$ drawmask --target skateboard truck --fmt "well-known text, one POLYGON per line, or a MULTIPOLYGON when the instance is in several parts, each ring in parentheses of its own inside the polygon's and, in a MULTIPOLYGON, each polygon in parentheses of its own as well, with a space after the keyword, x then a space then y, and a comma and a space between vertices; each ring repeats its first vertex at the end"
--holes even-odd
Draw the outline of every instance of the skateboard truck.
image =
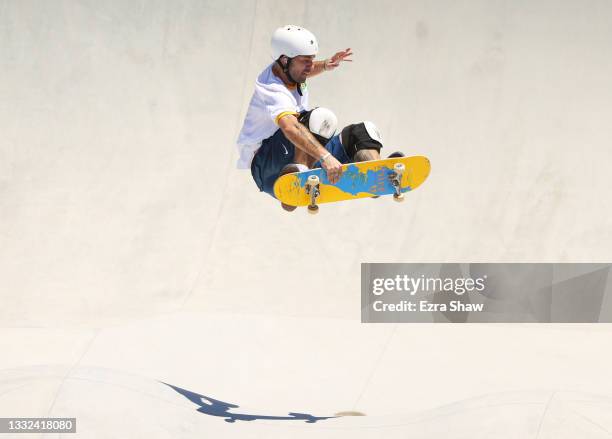
POLYGON ((316 200, 320 194, 319 183, 319 177, 316 175, 312 175, 308 177, 305 187, 305 192, 310 198, 310 203, 308 206, 308 212, 314 214, 318 213, 319 207, 316 203, 316 200))
POLYGON ((391 184, 394 188, 395 192, 393 195, 394 200, 400 202, 404 200, 404 195, 401 190, 401 182, 403 174, 405 170, 405 165, 402 163, 396 163, 394 166, 394 170, 390 172, 388 176, 391 184))

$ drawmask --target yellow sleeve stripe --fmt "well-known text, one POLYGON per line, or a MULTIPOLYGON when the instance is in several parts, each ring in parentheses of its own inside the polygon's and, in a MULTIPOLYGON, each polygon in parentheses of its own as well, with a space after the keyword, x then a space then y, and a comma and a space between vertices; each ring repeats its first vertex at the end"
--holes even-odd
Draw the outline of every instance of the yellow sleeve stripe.
POLYGON ((293 111, 287 111, 280 113, 275 119, 275 123, 278 125, 280 119, 285 116, 288 115, 293 115, 297 116, 300 114, 293 111))

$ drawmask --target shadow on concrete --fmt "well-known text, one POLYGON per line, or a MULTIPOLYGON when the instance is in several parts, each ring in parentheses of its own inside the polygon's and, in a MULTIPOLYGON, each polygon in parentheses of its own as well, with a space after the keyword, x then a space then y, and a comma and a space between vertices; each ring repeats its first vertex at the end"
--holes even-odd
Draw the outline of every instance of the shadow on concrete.
POLYGON ((230 409, 239 408, 237 405, 221 401, 174 386, 167 383, 163 383, 185 397, 200 407, 196 411, 213 416, 222 417, 227 422, 232 423, 238 420, 244 421, 265 420, 275 420, 279 421, 294 420, 302 420, 308 423, 314 423, 318 421, 333 418, 335 416, 327 417, 317 417, 309 414, 289 412, 287 416, 272 416, 229 412, 230 409))

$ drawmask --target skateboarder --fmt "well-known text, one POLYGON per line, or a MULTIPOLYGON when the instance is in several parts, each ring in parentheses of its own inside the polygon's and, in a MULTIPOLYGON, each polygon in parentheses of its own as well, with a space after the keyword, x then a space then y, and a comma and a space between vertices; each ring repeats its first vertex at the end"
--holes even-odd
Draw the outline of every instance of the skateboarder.
MULTIPOLYGON (((249 169, 259 189, 273 196, 273 184, 279 175, 318 166, 324 168, 332 184, 337 181, 341 172, 341 164, 352 161, 373 160, 380 158, 379 152, 382 145, 376 127, 369 122, 349 126, 339 135, 334 136, 338 122, 333 112, 324 108, 309 109, 306 79, 326 71, 335 70, 343 61, 351 61, 351 48, 338 52, 330 58, 320 61, 314 59, 318 51, 318 39, 309 31, 299 26, 287 25, 275 30, 271 40, 272 53, 274 60, 257 78, 255 88, 237 143, 239 153, 238 168, 249 169)), ((293 210, 293 206, 282 206, 287 210, 293 210)))

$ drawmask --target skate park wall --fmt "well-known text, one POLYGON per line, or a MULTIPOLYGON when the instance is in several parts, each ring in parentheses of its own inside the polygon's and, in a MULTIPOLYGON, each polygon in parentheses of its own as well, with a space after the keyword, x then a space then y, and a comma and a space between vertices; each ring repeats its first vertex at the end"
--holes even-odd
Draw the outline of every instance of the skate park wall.
MULTIPOLYGON (((0 317, 4 392, 0 406, 15 416, 36 406, 35 415, 73 411, 86 397, 84 388, 70 386, 74 376, 113 376, 99 380, 104 395, 93 412, 79 407, 84 437, 106 428, 95 415, 112 402, 112 385, 126 381, 123 372, 138 377, 132 406, 148 404, 142 389, 159 380, 253 408, 279 411, 295 407, 324 416, 348 409, 386 417, 381 425, 392 425, 397 413, 419 413, 484 395, 545 389, 597 393, 598 407, 610 408, 608 325, 360 325, 360 263, 365 262, 608 262, 612 241, 608 171, 611 161, 612 61, 610 57, 612 4, 604 1, 406 1, 310 1, 306 2, 256 1, 50 2, 9 0, 0 3, 0 274, 2 282, 0 317), (308 81, 311 105, 331 108, 343 125, 370 119, 380 128, 386 151, 429 156, 433 169, 429 179, 400 206, 386 198, 323 206, 316 218, 301 210, 288 214, 270 197, 257 191, 248 171, 237 170, 235 143, 258 73, 270 63, 269 41, 272 30, 286 23, 302 25, 317 34, 322 58, 350 46, 354 61, 308 81)), ((232 431, 211 420, 204 425, 228 436, 249 435, 244 426, 232 431)), ((198 433, 194 416, 204 416, 186 407, 181 416, 198 433)), ((269 436, 287 434, 282 428, 270 427, 269 436)), ((543 408, 548 396, 536 395, 536 406, 543 408)), ((402 417, 402 425, 425 425, 402 417)))

